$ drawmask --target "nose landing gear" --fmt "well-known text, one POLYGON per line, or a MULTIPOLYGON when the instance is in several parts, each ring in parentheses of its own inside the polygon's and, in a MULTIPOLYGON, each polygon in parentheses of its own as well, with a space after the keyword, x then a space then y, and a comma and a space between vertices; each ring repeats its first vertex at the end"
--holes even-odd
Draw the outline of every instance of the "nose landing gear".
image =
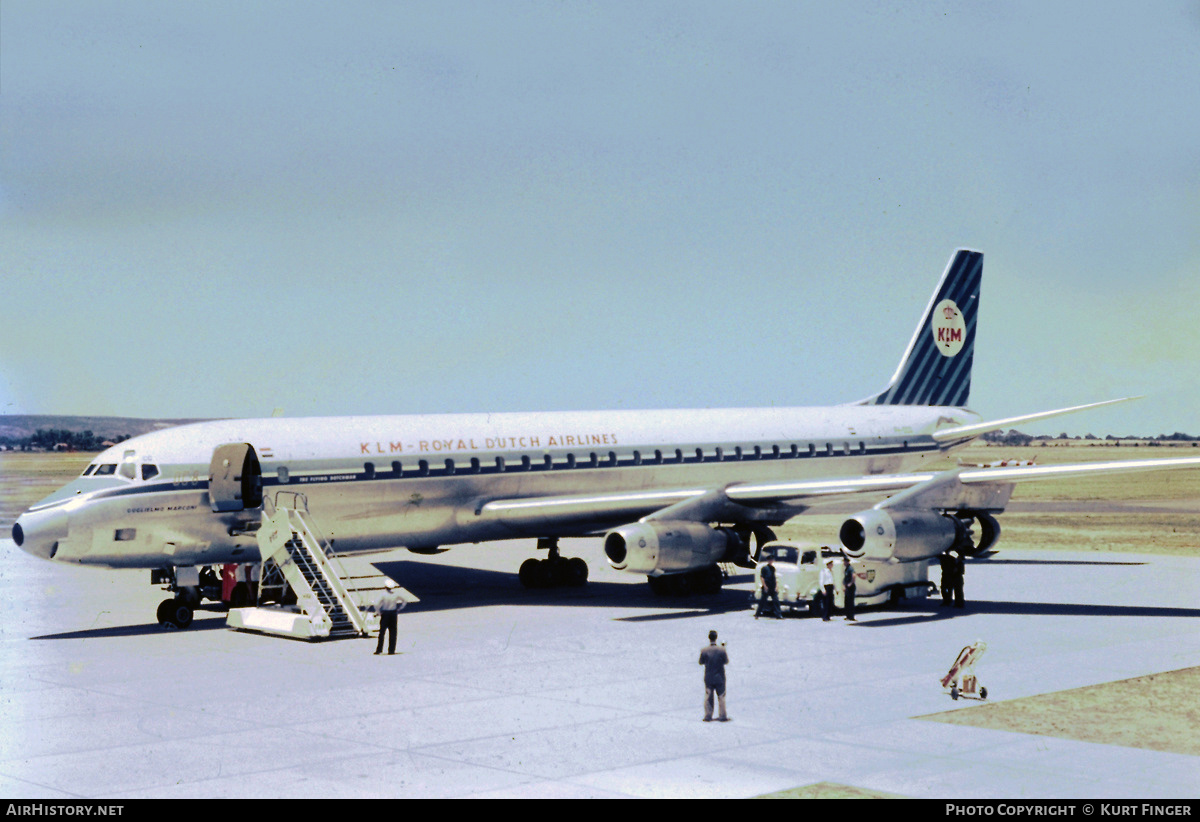
POLYGON ((180 629, 185 629, 191 625, 194 615, 194 608, 182 598, 165 599, 158 607, 157 612, 158 622, 165 627, 174 627, 180 629))

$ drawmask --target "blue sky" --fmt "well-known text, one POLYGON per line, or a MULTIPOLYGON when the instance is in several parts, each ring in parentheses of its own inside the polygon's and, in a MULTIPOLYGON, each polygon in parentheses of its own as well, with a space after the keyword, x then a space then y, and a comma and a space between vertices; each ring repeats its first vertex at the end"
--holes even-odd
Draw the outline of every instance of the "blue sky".
POLYGON ((186 417, 349 414, 828 404, 858 399, 884 387, 952 250, 963 245, 986 252, 971 406, 989 419, 1141 393, 1145 400, 1049 423, 1056 433, 1200 433, 1200 143, 1200 8, 1194 3, 517 2, 179 3, 3 0, 0 12, 0 412, 186 417))

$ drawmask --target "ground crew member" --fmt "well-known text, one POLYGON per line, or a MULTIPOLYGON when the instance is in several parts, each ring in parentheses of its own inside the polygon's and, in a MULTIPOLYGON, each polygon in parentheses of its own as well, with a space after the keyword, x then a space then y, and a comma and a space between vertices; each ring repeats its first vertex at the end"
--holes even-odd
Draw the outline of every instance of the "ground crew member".
POLYGON ((725 696, 726 692, 725 667, 729 659, 724 643, 718 646, 717 641, 718 633, 712 629, 708 635, 711 644, 701 649, 699 662, 705 669, 704 677, 705 693, 704 722, 712 721, 715 695, 719 709, 718 721, 728 721, 725 696))
POLYGON ((955 562, 949 551, 945 551, 939 557, 941 576, 941 584, 942 606, 947 607, 951 605, 954 588, 955 562))
POLYGON ((843 555, 843 577, 844 599, 844 609, 847 621, 856 621, 855 616, 855 598, 856 590, 855 573, 848 556, 843 555))
POLYGON ((397 633, 397 615, 407 604, 400 594, 394 581, 389 578, 386 583, 386 589, 379 601, 377 607, 380 617, 379 633, 375 655, 381 654, 383 646, 385 633, 389 633, 388 648, 388 654, 392 656, 395 652, 397 633))
POLYGON ((829 621, 834 602, 834 591, 833 560, 829 559, 820 573, 820 584, 823 590, 822 617, 822 621, 829 621))
POLYGON ((762 594, 758 602, 755 614, 756 619, 761 615, 765 604, 770 600, 773 615, 778 619, 783 619, 777 593, 777 585, 776 574, 773 564, 773 556, 769 556, 760 571, 762 594))
POLYGON ((953 589, 954 595, 954 607, 959 608, 964 608, 964 593, 963 589, 965 572, 965 559, 962 552, 957 552, 954 561, 954 585, 953 589))

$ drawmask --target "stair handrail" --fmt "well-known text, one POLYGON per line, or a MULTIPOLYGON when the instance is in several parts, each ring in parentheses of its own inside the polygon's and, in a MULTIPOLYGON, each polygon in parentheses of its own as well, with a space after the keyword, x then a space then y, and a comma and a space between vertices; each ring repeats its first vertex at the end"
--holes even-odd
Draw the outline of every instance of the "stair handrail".
POLYGON ((345 587, 341 579, 346 573, 344 568, 333 553, 331 546, 318 531, 305 512, 297 508, 288 510, 296 514, 294 519, 289 516, 289 521, 295 531, 305 538, 301 541, 307 546, 310 542, 319 549, 307 551, 317 563, 322 574, 342 608, 358 631, 363 634, 369 633, 365 618, 345 587))

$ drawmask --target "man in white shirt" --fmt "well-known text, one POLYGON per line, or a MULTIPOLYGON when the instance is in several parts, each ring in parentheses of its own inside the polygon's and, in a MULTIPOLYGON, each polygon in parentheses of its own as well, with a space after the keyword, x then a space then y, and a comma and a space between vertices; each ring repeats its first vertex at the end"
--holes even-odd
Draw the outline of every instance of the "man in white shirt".
POLYGON ((389 578, 386 583, 386 589, 377 606, 380 616, 380 621, 377 647, 374 653, 377 655, 381 654, 384 642, 384 634, 389 633, 388 648, 389 655, 395 654, 395 650, 397 634, 397 615, 407 604, 400 594, 394 581, 389 578))
POLYGON ((822 617, 822 621, 829 621, 833 606, 834 592, 833 559, 829 559, 820 573, 820 584, 823 590, 822 617))

